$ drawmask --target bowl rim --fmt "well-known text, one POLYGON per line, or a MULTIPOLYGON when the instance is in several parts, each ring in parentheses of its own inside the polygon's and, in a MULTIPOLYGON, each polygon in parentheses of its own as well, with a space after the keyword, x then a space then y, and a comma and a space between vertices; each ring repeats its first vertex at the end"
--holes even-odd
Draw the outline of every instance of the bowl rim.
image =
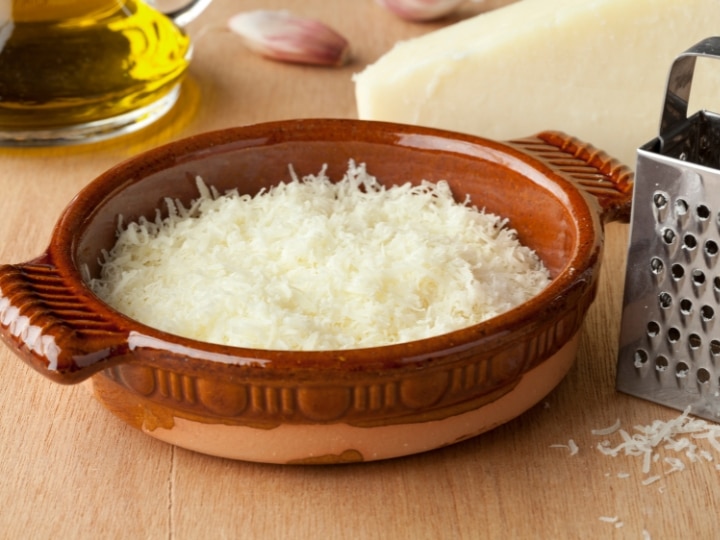
POLYGON ((422 365, 438 356, 482 346, 489 350, 500 349, 547 324, 546 315, 566 309, 570 296, 576 298, 595 283, 594 271, 602 242, 602 225, 592 199, 575 183, 511 144, 473 135, 434 128, 378 121, 328 118, 307 118, 268 122, 204 132, 151 149, 124 161, 103 172, 83 188, 66 207, 52 231, 50 245, 46 253, 64 277, 98 314, 111 320, 124 332, 149 347, 184 354, 190 362, 200 362, 205 367, 230 363, 253 368, 257 367, 296 371, 302 368, 350 372, 422 365), (309 139, 327 128, 346 133, 349 139, 357 138, 359 130, 371 131, 374 135, 370 140, 413 147, 423 140, 451 140, 475 151, 482 159, 502 158, 505 165, 518 165, 514 170, 542 187, 560 200, 575 224, 576 241, 570 258, 547 287, 527 301, 497 316, 455 331, 410 342, 347 350, 317 350, 305 351, 244 348, 201 341, 162 331, 126 316, 97 297, 85 282, 76 260, 77 245, 83 228, 101 205, 129 185, 141 182, 144 177, 171 165, 177 166, 207 154, 309 139))

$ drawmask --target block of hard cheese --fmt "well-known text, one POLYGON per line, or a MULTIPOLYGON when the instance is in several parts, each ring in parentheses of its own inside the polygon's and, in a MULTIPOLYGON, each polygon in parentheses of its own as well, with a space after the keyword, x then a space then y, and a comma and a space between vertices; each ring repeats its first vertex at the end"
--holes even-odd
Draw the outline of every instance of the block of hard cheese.
MULTIPOLYGON (((669 70, 674 58, 704 38, 720 34, 720 0, 523 0, 401 43, 354 77, 358 115, 362 119, 384 120, 438 127, 504 140, 532 135, 547 129, 562 130, 604 150, 634 168, 636 148, 657 136, 669 70)), ((697 68, 690 105, 720 111, 720 63, 704 60, 708 65, 697 68)))

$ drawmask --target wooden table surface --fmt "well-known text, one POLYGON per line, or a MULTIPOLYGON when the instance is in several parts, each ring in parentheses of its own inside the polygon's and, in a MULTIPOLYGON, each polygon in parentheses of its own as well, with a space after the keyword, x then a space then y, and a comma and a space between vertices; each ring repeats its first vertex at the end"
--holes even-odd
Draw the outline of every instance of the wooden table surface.
MULTIPOLYGON (((606 231, 606 248, 598 297, 587 318, 576 364, 558 387, 541 403, 517 419, 482 436, 437 451, 389 461, 345 466, 272 466, 219 459, 172 447, 127 426, 96 403, 84 386, 62 386, 47 381, 0 346, 0 538, 192 539, 197 538, 447 539, 466 538, 592 538, 637 539, 717 538, 720 533, 718 453, 712 461, 689 463, 684 471, 670 473, 662 460, 652 466, 661 479, 647 485, 640 457, 606 456, 595 447, 603 438, 591 432, 620 421, 625 429, 673 418, 679 413, 614 391, 614 382, 628 225, 610 224, 606 231)), ((75 193, 103 170, 150 147, 201 131, 268 120, 309 116, 355 117, 352 76, 401 39, 425 33, 438 26, 401 22, 369 0, 218 0, 188 28, 195 39, 195 55, 180 105, 163 122, 136 135, 93 145, 50 149, 0 150, 0 262, 23 262, 44 251, 54 222, 75 193), (347 35, 354 47, 354 62, 343 69, 322 69, 276 64, 249 54, 237 38, 223 29, 225 19, 235 12, 256 7, 285 8, 322 19, 347 35)), ((507 0, 467 4, 460 17, 507 4, 507 0)))

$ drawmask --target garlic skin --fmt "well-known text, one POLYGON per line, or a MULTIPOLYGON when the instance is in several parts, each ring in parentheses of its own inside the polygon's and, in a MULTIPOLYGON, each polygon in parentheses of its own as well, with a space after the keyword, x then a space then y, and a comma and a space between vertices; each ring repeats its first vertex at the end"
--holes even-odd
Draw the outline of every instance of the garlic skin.
POLYGON ((349 60, 349 43, 343 36, 320 21, 297 16, 287 11, 257 10, 235 14, 227 21, 230 30, 242 37, 246 46, 255 52, 269 59, 285 62, 340 67, 349 60))
POLYGON ((466 0, 376 0, 377 3, 405 20, 418 22, 429 21, 440 18, 454 11, 461 4, 466 0))

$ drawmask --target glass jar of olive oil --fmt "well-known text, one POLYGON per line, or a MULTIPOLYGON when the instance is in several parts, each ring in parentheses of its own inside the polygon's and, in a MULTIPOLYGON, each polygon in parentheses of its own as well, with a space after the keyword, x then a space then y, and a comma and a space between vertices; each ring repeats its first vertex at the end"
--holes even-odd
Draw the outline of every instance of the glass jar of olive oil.
POLYGON ((189 38, 180 26, 206 6, 211 0, 193 0, 175 13, 164 14, 140 0, 1 0, 0 5, 0 145, 11 146, 65 144, 94 141, 137 130, 160 117, 172 107, 178 95, 180 82, 189 62, 192 48, 189 38))

